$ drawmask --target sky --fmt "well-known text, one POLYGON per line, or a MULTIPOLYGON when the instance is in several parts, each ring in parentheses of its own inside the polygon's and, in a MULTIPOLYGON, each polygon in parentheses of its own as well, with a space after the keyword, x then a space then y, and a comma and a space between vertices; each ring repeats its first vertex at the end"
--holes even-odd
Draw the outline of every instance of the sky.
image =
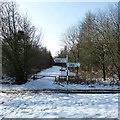
MULTIPOLYGON (((42 31, 43 35, 43 42, 42 42, 45 47, 47 47, 47 49, 51 51, 52 55, 53 56, 57 55, 58 52, 62 47, 63 46, 61 40, 62 40, 62 36, 66 31, 70 27, 75 25, 84 18, 86 13, 89 11, 93 12, 93 13, 100 9, 102 10, 106 10, 107 9, 109 4, 113 4, 113 2, 112 1, 102 2, 104 1, 98 2, 58 2, 41 2, 38 0, 33 0, 35 1, 29 0, 31 1, 23 0, 25 1, 19 0, 14 0, 19 6, 19 11, 22 15, 27 14, 28 18, 30 19, 31 23, 37 27, 37 29, 42 31)), ((114 0, 113 0, 114 2, 116 1, 114 0)))

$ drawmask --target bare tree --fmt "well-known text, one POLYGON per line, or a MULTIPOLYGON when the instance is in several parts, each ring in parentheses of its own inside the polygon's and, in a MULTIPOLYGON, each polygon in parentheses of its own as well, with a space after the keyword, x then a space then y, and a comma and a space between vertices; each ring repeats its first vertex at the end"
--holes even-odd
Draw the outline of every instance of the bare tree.
POLYGON ((17 11, 17 6, 15 3, 11 2, 2 2, 0 5, 0 14, 1 18, 0 25, 0 35, 2 40, 3 48, 2 47, 3 53, 3 66, 6 65, 4 66, 8 65, 8 71, 13 71, 12 76, 13 74, 16 78, 16 83, 18 84, 22 84, 26 82, 27 82, 28 75, 30 74, 31 66, 32 68, 31 57, 33 48, 36 49, 37 49, 39 41, 42 37, 42 34, 36 35, 36 29, 35 27, 31 25, 30 21, 25 17, 20 16, 20 15, 17 11))
POLYGON ((63 44, 65 44, 65 47, 66 45, 68 51, 71 51, 71 55, 69 57, 71 58, 72 57, 74 62, 77 62, 78 58, 78 54, 76 50, 76 47, 78 43, 79 39, 79 28, 76 26, 72 26, 74 27, 69 28, 65 34, 64 35, 64 36, 62 40, 63 44))

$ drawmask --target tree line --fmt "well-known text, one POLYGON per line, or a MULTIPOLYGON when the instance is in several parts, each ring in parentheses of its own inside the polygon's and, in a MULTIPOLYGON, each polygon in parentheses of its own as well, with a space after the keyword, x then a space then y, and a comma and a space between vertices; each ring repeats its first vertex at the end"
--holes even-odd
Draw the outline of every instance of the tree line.
POLYGON ((90 73, 94 71, 96 72, 100 71, 102 72, 102 76, 106 81, 106 77, 110 77, 111 76, 116 75, 120 82, 120 2, 117 4, 112 5, 114 6, 109 6, 107 7, 109 8, 104 11, 99 10, 99 11, 95 13, 91 12, 87 12, 83 20, 76 25, 71 27, 67 30, 63 36, 62 43, 66 44, 65 45, 64 48, 60 51, 58 55, 60 57, 65 57, 66 54, 70 55, 69 56, 69 60, 73 62, 80 62, 81 64, 81 71, 86 71, 90 73))
POLYGON ((15 77, 15 83, 18 84, 22 84, 27 82, 30 75, 36 72, 51 66, 53 65, 53 59, 50 52, 44 47, 43 46, 41 42, 43 38, 42 32, 40 30, 39 34, 35 26, 33 26, 27 16, 21 16, 18 11, 18 6, 16 3, 12 2, 1 2, 0 5, 0 38, 2 42, 2 70, 3 74, 5 74, 9 76, 15 77))

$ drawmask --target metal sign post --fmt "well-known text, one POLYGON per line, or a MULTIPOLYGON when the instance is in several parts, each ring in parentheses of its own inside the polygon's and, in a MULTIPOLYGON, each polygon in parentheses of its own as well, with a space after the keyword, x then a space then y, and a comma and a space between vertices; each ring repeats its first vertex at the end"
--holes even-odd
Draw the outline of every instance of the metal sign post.
POLYGON ((68 86, 68 55, 66 55, 67 62, 66 65, 67 74, 66 78, 67 84, 68 86))
POLYGON ((55 58, 54 61, 56 63, 67 63, 67 59, 65 58, 55 58))
POLYGON ((80 63, 69 63, 68 62, 67 67, 73 67, 77 68, 77 70, 76 74, 78 77, 78 70, 80 66, 80 63))
POLYGON ((70 67, 80 67, 80 63, 67 63, 67 66, 70 67))
MULTIPOLYGON (((69 75, 68 68, 71 67, 76 67, 77 69, 77 75, 78 73, 78 68, 80 67, 80 63, 68 63, 68 55, 66 55, 66 58, 55 58, 54 61, 56 63, 66 63, 66 78, 67 84, 68 86, 69 75)), ((62 71, 61 74, 62 76, 62 71)))
MULTIPOLYGON (((54 61, 56 63, 66 63, 66 73, 67 71, 66 75, 67 73, 66 77, 67 85, 68 83, 68 55, 66 55, 66 58, 55 58, 54 61)), ((62 75, 62 72, 61 73, 62 75)))

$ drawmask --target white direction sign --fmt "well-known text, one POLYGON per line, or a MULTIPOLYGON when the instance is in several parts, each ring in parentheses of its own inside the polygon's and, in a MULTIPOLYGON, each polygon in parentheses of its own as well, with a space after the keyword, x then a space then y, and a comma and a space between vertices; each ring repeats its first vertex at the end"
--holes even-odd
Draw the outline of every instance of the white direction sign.
POLYGON ((55 58, 54 61, 56 63, 67 63, 68 62, 67 58, 55 58))
POLYGON ((80 67, 80 63, 67 63, 67 67, 80 67))

